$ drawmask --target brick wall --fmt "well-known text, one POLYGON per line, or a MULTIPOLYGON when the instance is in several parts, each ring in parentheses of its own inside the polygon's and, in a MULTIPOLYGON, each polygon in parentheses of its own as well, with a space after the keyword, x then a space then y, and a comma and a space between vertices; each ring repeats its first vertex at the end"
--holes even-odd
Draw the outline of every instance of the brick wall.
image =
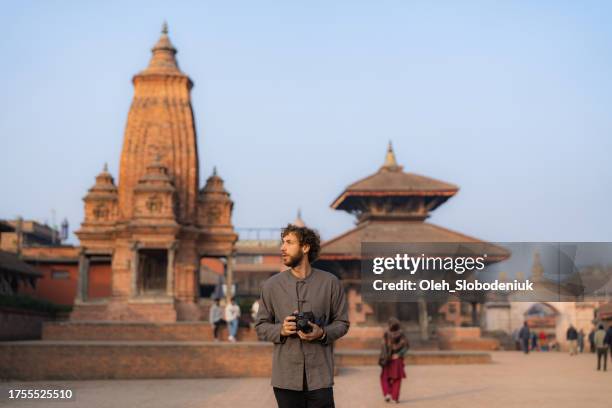
POLYGON ((244 343, 240 344, 192 342, 80 342, 31 341, 33 342, 10 342, 0 343, 0 379, 25 380, 29 381, 46 380, 67 380, 153 378, 205 378, 228 377, 267 377, 271 376, 272 345, 267 343, 244 343))

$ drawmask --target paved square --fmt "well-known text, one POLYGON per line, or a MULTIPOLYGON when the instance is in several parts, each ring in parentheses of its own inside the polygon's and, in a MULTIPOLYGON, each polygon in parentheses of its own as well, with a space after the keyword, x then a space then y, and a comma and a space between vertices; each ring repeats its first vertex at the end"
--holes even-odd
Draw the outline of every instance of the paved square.
MULTIPOLYGON (((571 357, 565 353, 532 353, 527 355, 517 352, 493 352, 494 364, 482 365, 407 366, 407 378, 402 384, 400 406, 441 408, 446 407, 496 408, 536 406, 540 408, 573 408, 580 406, 595 408, 612 407, 612 365, 608 360, 610 372, 597 372, 595 355, 587 354, 571 357)), ((145 408, 197 408, 206 407, 223 408, 228 407, 268 408, 276 406, 268 379, 248 378, 244 379, 143 380, 113 380, 103 381, 0 383, 1 407, 61 407, 114 408, 118 407, 145 408), (27 401, 7 401, 8 389, 20 387, 36 388, 55 387, 70 388, 76 393, 76 400, 71 402, 27 401)), ((390 406, 383 401, 380 392, 378 367, 355 367, 341 370, 334 389, 337 408, 370 407, 390 406)))

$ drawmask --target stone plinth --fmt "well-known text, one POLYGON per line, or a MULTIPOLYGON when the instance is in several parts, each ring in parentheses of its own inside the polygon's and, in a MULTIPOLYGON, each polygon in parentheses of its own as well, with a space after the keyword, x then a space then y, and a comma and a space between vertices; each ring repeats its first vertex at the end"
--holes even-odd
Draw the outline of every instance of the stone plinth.
MULTIPOLYGON (((410 351, 405 356, 405 364, 410 365, 463 364, 488 364, 492 362, 491 354, 485 352, 455 351, 410 351)), ((379 351, 375 350, 337 350, 335 353, 335 361, 340 367, 353 366, 378 365, 379 351)))
POLYGON ((384 329, 380 326, 366 326, 364 327, 354 326, 349 328, 348 333, 336 342, 337 348, 358 350, 369 349, 380 349, 381 345, 382 337, 384 333, 384 329))
MULTIPOLYGON (((70 340, 81 341, 214 341, 213 328, 208 322, 145 323, 141 322, 100 322, 51 322, 43 326, 43 340, 64 341, 70 340)), ((247 328, 239 328, 237 340, 257 341, 255 331, 247 328)), ((226 326, 222 326, 220 333, 221 339, 227 339, 228 333, 226 326)))
POLYGON ((441 338, 457 338, 466 339, 468 338, 473 339, 481 337, 481 329, 478 327, 454 327, 442 327, 437 329, 436 334, 441 338))
POLYGON ((481 337, 481 329, 478 327, 450 327, 446 328, 438 328, 437 333, 439 338, 438 343, 440 350, 498 350, 500 347, 499 341, 494 338, 489 338, 481 337))
POLYGON ((0 376, 4 379, 11 379, 25 381, 62 380, 183 378, 250 377, 267 377, 271 375, 272 352, 272 344, 253 342, 236 344, 209 342, 148 342, 114 341, 95 342, 79 341, 25 341, 0 343, 0 376))
POLYGON ((177 311, 173 302, 162 302, 158 303, 152 302, 136 302, 82 303, 75 304, 73 311, 70 316, 71 321, 115 321, 113 322, 126 321, 159 322, 177 322, 177 311))
MULTIPOLYGON (((270 377, 273 347, 271 343, 255 342, 243 342, 235 343, 171 341, 155 342, 131 341, 21 341, 21 342, 0 342, 0 380, 36 381, 67 380, 122 379, 270 377)), ((489 353, 432 351, 434 352, 409 352, 406 358, 406 364, 484 364, 492 362, 489 353)), ((377 365, 378 352, 374 350, 360 351, 336 351, 336 366, 340 368, 359 365, 377 365)))

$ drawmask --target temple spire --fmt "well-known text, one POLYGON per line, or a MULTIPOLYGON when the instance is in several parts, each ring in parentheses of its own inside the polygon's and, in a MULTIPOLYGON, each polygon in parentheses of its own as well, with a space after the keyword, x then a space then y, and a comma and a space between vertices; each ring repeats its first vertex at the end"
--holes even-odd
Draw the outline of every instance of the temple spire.
POLYGON ((140 74, 179 74, 181 73, 175 57, 177 50, 176 49, 170 40, 168 34, 168 26, 165 20, 162 26, 160 38, 159 39, 152 49, 152 57, 148 67, 140 74))
POLYGON ((170 51, 174 51, 176 54, 176 50, 172 44, 169 39, 168 32, 168 27, 167 22, 164 21, 163 25, 162 26, 161 34, 160 38, 152 50, 154 50, 152 51, 164 49, 170 51))

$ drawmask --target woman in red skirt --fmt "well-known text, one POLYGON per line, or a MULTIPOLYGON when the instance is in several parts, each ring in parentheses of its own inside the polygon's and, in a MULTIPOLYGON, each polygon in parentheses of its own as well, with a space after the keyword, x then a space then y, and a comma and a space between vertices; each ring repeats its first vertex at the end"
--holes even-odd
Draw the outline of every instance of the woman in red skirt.
POLYGON ((380 376, 382 391, 386 402, 392 400, 399 403, 399 397, 401 380, 406 377, 404 367, 404 355, 409 347, 408 341, 401 331, 399 319, 393 318, 389 318, 388 327, 383 336, 381 352, 379 363, 383 369, 380 376))

